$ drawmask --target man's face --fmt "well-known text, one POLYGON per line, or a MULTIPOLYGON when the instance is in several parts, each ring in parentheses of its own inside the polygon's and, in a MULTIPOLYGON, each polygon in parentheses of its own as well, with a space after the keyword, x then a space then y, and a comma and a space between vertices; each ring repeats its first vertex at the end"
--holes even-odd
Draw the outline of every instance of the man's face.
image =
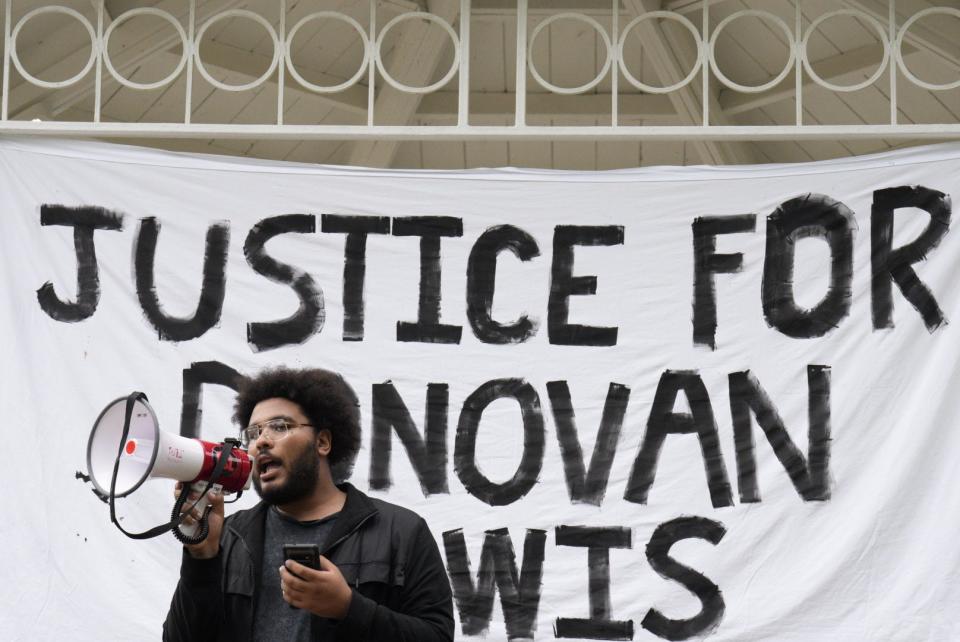
POLYGON ((253 482, 255 489, 264 501, 276 505, 283 505, 306 497, 315 490, 319 479, 320 454, 316 430, 309 426, 299 425, 310 423, 297 403, 282 398, 271 398, 260 402, 254 407, 249 424, 257 424, 274 418, 283 418, 293 425, 280 439, 267 430, 249 445, 249 454, 254 463, 253 470, 253 482))

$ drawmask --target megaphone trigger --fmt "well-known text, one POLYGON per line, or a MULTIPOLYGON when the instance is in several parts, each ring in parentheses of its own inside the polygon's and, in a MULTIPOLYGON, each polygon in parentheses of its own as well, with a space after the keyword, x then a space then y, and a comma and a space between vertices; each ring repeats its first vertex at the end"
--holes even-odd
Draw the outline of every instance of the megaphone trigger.
POLYGON ((178 540, 187 545, 197 544, 205 540, 209 532, 209 524, 208 517, 211 509, 210 500, 210 493, 218 494, 223 492, 223 486, 217 483, 197 482, 188 487, 183 489, 174 506, 171 517, 177 524, 173 530, 174 535, 178 540), (189 497, 199 495, 185 510, 184 507, 189 497), (193 515, 198 515, 192 523, 184 523, 184 520, 193 515))

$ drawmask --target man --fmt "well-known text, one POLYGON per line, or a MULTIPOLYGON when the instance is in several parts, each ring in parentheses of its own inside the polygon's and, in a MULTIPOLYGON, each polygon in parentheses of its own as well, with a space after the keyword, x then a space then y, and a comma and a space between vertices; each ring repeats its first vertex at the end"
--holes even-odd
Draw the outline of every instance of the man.
POLYGON ((185 546, 180 578, 164 627, 164 641, 243 641, 307 640, 424 642, 453 639, 452 594, 439 550, 424 520, 411 511, 368 496, 346 483, 334 483, 348 475, 361 441, 357 397, 340 375, 320 369, 298 370, 279 368, 265 371, 241 383, 233 415, 253 463, 253 482, 262 502, 224 519, 223 496, 212 497, 208 536, 200 544, 185 546), (321 554, 319 571, 283 558, 283 544, 318 543, 321 554))

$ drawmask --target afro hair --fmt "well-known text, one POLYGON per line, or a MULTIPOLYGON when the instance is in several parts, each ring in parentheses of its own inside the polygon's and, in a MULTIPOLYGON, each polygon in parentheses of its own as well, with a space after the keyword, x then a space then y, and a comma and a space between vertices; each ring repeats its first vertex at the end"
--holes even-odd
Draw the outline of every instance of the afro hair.
POLYGON ((331 450, 327 458, 336 481, 342 481, 348 477, 360 445, 361 429, 358 396, 340 374, 319 368, 299 369, 278 367, 266 369, 251 377, 245 377, 240 380, 233 418, 241 429, 247 426, 256 405, 262 401, 273 398, 282 398, 296 403, 317 431, 325 429, 331 433, 331 450))

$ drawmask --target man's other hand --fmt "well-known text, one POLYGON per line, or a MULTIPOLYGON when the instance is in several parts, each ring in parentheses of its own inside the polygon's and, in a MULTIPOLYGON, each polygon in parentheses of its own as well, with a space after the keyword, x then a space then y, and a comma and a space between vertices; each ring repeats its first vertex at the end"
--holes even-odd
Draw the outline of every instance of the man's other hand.
POLYGON ((318 616, 342 620, 348 612, 353 593, 338 568, 324 556, 319 556, 320 567, 317 571, 292 560, 286 560, 285 566, 280 567, 281 588, 284 600, 295 607, 305 609, 318 616))

